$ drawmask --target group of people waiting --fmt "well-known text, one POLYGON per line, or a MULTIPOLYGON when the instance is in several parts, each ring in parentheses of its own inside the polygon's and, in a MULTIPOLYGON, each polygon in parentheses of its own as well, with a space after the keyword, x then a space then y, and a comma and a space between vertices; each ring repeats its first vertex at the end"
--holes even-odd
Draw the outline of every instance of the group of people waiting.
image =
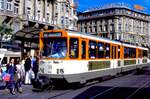
POLYGON ((6 70, 5 73, 3 73, 3 71, 4 70, 0 69, 1 74, 4 74, 3 77, 3 81, 5 81, 6 85, 5 84, 5 88, 8 92, 9 90, 11 94, 15 95, 17 90, 20 93, 22 93, 22 83, 27 84, 31 84, 32 80, 36 79, 37 78, 38 68, 38 59, 35 55, 34 57, 28 57, 24 60, 20 60, 18 64, 15 64, 15 60, 13 57, 10 61, 6 66, 6 70))

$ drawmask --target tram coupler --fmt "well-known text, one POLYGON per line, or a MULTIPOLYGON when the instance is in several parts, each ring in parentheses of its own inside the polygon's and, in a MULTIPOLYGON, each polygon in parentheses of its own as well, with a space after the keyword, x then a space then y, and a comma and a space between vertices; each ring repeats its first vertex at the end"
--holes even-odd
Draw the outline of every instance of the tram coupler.
POLYGON ((52 80, 49 79, 43 76, 39 76, 41 77, 36 78, 38 79, 32 80, 32 84, 33 88, 38 89, 45 90, 46 89, 50 89, 51 86, 53 86, 52 80))

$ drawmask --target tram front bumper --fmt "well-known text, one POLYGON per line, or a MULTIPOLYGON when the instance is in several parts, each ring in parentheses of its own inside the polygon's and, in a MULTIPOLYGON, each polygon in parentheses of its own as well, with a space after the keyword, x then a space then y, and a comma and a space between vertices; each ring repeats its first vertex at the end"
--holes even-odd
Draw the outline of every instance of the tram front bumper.
POLYGON ((64 79, 64 75, 52 74, 38 74, 39 77, 45 77, 49 79, 56 79, 54 78, 59 79, 64 79))

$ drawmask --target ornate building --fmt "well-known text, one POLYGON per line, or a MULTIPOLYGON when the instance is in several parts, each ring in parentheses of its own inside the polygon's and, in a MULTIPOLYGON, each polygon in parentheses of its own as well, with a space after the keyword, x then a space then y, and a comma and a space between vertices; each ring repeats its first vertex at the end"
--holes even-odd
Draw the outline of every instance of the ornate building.
POLYGON ((150 46, 150 39, 148 35, 149 35, 150 29, 150 15, 145 13, 141 11, 138 11, 129 7, 128 5, 121 3, 117 3, 119 4, 114 4, 106 5, 102 7, 99 7, 94 9, 88 10, 78 14, 78 27, 79 31, 88 33, 104 37, 112 39, 130 43, 138 45, 149 46, 150 46))
POLYGON ((13 30, 14 34, 15 32, 16 39, 21 41, 24 43, 23 46, 34 46, 31 44, 27 44, 33 42, 38 38, 37 37, 38 34, 41 29, 59 29, 76 30, 77 24, 76 25, 77 21, 76 10, 74 4, 74 0, 0 0, 0 24, 6 24, 10 26, 13 30))

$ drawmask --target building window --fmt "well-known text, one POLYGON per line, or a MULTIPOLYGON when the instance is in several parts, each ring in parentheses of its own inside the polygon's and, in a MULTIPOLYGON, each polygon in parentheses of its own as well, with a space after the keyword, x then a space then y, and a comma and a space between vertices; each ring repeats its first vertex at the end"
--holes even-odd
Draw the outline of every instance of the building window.
POLYGON ((31 14, 31 8, 29 7, 27 7, 27 14, 31 14))
POLYGON ((0 0, 0 9, 4 9, 4 0, 0 0))
POLYGON ((6 5, 6 9, 12 11, 12 6, 11 2, 7 2, 6 5))
POLYGON ((19 7, 18 6, 14 6, 14 14, 18 14, 19 12, 19 7))
POLYGON ((62 15, 61 19, 61 23, 63 26, 64 22, 64 17, 62 15))
POLYGON ((47 13, 47 17, 46 20, 49 21, 50 21, 50 15, 51 14, 47 13))
POLYGON ((100 30, 102 33, 103 30, 102 25, 100 25, 100 30))
POLYGON ((92 32, 97 32, 97 26, 94 26, 93 30, 95 30, 92 32))
POLYGON ((106 24, 104 27, 104 31, 108 31, 108 26, 106 24))
POLYGON ((41 4, 41 0, 38 0, 38 3, 41 4))
POLYGON ((38 9, 37 15, 39 21, 40 18, 40 11, 38 9))
POLYGON ((27 7, 27 17, 29 20, 31 12, 31 8, 29 7, 27 7))
POLYGON ((118 27, 118 32, 122 32, 122 25, 120 23, 118 27))
POLYGON ((47 1, 47 7, 51 6, 50 5, 49 1, 48 3, 47 1))

